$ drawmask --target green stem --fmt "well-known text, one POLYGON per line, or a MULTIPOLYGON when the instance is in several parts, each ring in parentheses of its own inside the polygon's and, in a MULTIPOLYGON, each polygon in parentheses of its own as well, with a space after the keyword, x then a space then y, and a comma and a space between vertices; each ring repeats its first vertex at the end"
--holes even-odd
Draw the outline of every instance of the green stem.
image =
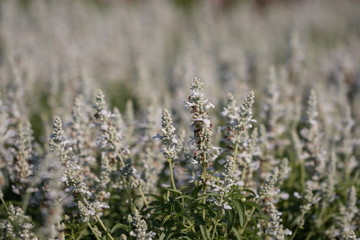
POLYGON ((171 184, 173 189, 176 190, 176 188, 174 178, 172 164, 172 159, 170 158, 168 159, 170 172, 171 184))
POLYGON ((111 240, 115 240, 113 238, 106 227, 103 223, 99 216, 96 215, 96 217, 101 226, 104 230, 108 236, 111 240))
POLYGON ((8 209, 7 205, 2 196, 0 198, 2 203, 3 203, 6 210, 7 212, 8 210, 8 209))
POLYGON ((167 191, 167 198, 166 196, 167 201, 169 201, 170 193, 170 191, 167 191))
POLYGON ((202 176, 204 188, 204 194, 206 190, 206 182, 207 168, 207 164, 204 163, 203 166, 203 176, 202 176))
MULTIPOLYGON (((86 231, 86 229, 87 228, 83 229, 77 237, 76 240, 81 240, 86 231)), ((88 224, 89 224, 89 223, 88 222, 88 224)))
MULTIPOLYGON (((207 194, 206 193, 206 189, 207 187, 206 182, 206 178, 207 164, 205 163, 203 163, 203 177, 202 175, 203 180, 203 184, 204 188, 203 191, 203 195, 207 194)), ((205 221, 205 209, 203 209, 203 218, 205 221)), ((203 204, 206 204, 206 200, 204 197, 203 204)))
POLYGON ((290 239, 291 240, 293 240, 299 229, 299 225, 298 225, 295 230, 290 239))
MULTIPOLYGON (((242 233, 244 232, 246 227, 255 211, 255 207, 251 207, 253 208, 251 209, 249 217, 247 218, 244 225, 240 231, 240 234, 244 234, 242 233)), ((258 204, 259 200, 260 202, 260 197, 255 203, 256 204, 258 204)))
POLYGON ((23 200, 22 207, 23 210, 25 214, 26 214, 26 213, 30 199, 31 193, 29 190, 29 188, 26 192, 26 194, 23 200))
POLYGON ((306 192, 305 191, 305 182, 306 178, 305 180, 306 176, 305 169, 304 161, 302 161, 301 164, 301 179, 302 193, 306 192))
MULTIPOLYGON (((291 239, 290 240, 294 239, 294 238, 297 233, 299 229, 302 225, 299 225, 298 223, 297 227, 292 235, 291 239)), ((305 212, 304 214, 303 212, 300 219, 300 223, 304 223, 305 212)))
POLYGON ((313 231, 312 230, 308 236, 307 236, 306 240, 310 240, 312 235, 313 235, 313 231))
POLYGON ((234 154, 233 158, 234 160, 233 171, 234 173, 236 169, 235 168, 237 160, 238 145, 239 144, 235 144, 234 154))
POLYGON ((148 207, 148 203, 144 194, 142 190, 141 186, 139 186, 139 190, 140 194, 143 199, 146 206, 147 207, 148 207))
POLYGON ((132 212, 134 209, 132 198, 131 189, 130 191, 131 187, 129 183, 125 178, 126 177, 122 177, 124 183, 125 181, 126 185, 126 191, 128 195, 129 201, 128 199, 130 209, 131 209, 132 212))
MULTIPOLYGON (((148 203, 142 190, 141 184, 138 188, 141 196, 143 199, 146 206, 148 206, 148 203)), ((130 200, 132 203, 131 198, 131 191, 130 193, 131 186, 129 181, 125 181, 127 182, 127 188, 130 199, 130 200)), ((133 181, 135 181, 135 179, 131 176, 130 180, 133 181)))
POLYGON ((89 222, 87 222, 87 223, 93 234, 96 238, 97 240, 101 240, 97 235, 95 231, 89 222))
MULTIPOLYGON (((108 236, 111 240, 115 240, 113 238, 106 227, 102 221, 99 217, 100 216, 96 215, 96 218, 103 229, 108 236)), ((89 205, 89 204, 86 199, 82 194, 81 196, 84 202, 88 207, 89 205)))
POLYGON ((327 207, 328 206, 322 206, 321 213, 320 211, 319 218, 317 218, 321 221, 321 225, 323 221, 322 222, 322 218, 325 210, 327 207))
MULTIPOLYGON (((212 240, 214 239, 218 223, 220 220, 221 219, 218 219, 221 212, 222 214, 222 210, 221 210, 217 212, 215 225, 214 228, 211 239, 212 240)), ((220 202, 220 206, 222 206, 223 199, 223 195, 222 194, 220 202)))
POLYGON ((241 182, 244 183, 246 170, 247 169, 247 165, 245 164, 242 171, 241 182))

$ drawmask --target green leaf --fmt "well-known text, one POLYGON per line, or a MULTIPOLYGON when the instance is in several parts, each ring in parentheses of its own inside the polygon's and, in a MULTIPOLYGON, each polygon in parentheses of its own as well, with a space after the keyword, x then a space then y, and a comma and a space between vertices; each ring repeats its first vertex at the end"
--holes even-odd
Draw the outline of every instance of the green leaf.
POLYGON ((243 188, 242 191, 245 191, 250 193, 255 196, 256 196, 256 194, 253 190, 245 188, 243 188))
POLYGON ((195 206, 198 208, 204 209, 208 215, 216 216, 215 215, 215 211, 214 213, 215 209, 214 208, 210 208, 208 204, 199 203, 195 206))
POLYGON ((175 198, 177 200, 184 198, 188 199, 192 199, 192 197, 186 195, 182 195, 175 198))
POLYGON ((208 198, 208 196, 206 195, 202 196, 201 196, 197 198, 196 197, 196 201, 201 201, 208 198))
POLYGON ((209 198, 209 196, 219 197, 218 196, 218 194, 212 193, 207 193, 207 194, 196 198, 196 201, 201 201, 201 200, 209 198))
POLYGON ((247 201, 243 203, 245 204, 243 205, 253 207, 261 214, 263 214, 261 209, 260 209, 256 203, 248 201, 247 201))
POLYGON ((178 213, 183 212, 184 211, 182 207, 180 202, 178 201, 180 200, 175 200, 174 203, 175 201, 174 210, 178 213))
POLYGON ((171 215, 167 215, 167 217, 166 215, 162 221, 161 226, 162 226, 173 216, 171 215))
POLYGON ((164 231, 159 237, 159 240, 166 240, 171 239, 172 235, 172 233, 171 232, 167 232, 165 235, 164 231))
POLYGON ((166 233, 162 233, 159 237, 159 240, 164 240, 166 235, 164 234, 166 233))
POLYGON ((245 206, 243 202, 238 200, 236 200, 232 202, 236 209, 237 209, 239 217, 240 225, 243 226, 245 221, 245 210, 246 210, 245 206))
POLYGON ((192 197, 196 197, 199 192, 202 188, 202 186, 198 186, 194 188, 191 194, 192 197))
POLYGON ((241 236, 238 230, 234 227, 233 226, 232 230, 234 233, 234 234, 238 240, 241 240, 241 236))
POLYGON ((179 194, 179 195, 183 195, 181 191, 180 193, 180 191, 169 188, 161 188, 163 189, 167 191, 168 191, 179 194))
POLYGON ((255 236, 255 235, 258 231, 257 224, 256 220, 252 218, 251 220, 252 220, 254 228, 253 235, 254 238, 255 236))
POLYGON ((122 230, 128 231, 129 229, 127 225, 121 223, 117 223, 117 225, 116 223, 112 229, 111 229, 110 233, 113 233, 119 229, 124 229, 122 230))
POLYGON ((201 234, 204 240, 206 240, 210 239, 210 234, 208 230, 205 225, 200 225, 200 228, 201 234))
POLYGON ((228 235, 231 231, 234 223, 235 218, 234 217, 234 213, 232 212, 235 212, 231 209, 232 210, 227 210, 225 211, 226 221, 227 227, 226 225, 227 233, 228 235))

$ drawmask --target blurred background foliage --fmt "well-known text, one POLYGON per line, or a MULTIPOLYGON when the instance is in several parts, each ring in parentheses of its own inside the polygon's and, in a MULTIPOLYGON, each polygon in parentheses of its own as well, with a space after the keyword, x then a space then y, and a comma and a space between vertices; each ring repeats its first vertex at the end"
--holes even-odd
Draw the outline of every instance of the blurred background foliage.
MULTIPOLYGON (((303 99, 310 87, 327 90, 319 93, 321 101, 330 102, 328 89, 338 89, 336 76, 340 70, 344 76, 344 93, 352 106, 355 119, 360 120, 359 106, 360 92, 358 72, 360 49, 360 3, 355 0, 336 1, 332 0, 303 1, 275 0, 214 0, 208 1, 186 0, 157 1, 145 0, 83 0, 79 1, 33 0, 1 0, 0 62, 1 86, 3 96, 14 83, 10 76, 7 58, 12 58, 19 73, 27 112, 35 129, 37 139, 47 131, 40 127, 51 122, 53 114, 69 112, 75 97, 81 92, 91 99, 96 88, 102 88, 106 93, 110 104, 124 111, 127 100, 132 101, 138 114, 152 104, 169 104, 165 107, 177 106, 185 99, 189 83, 195 76, 204 79, 210 93, 217 104, 225 100, 224 91, 236 92, 236 96, 242 96, 250 89, 254 89, 260 98, 265 84, 266 74, 271 64, 280 69, 287 65, 291 48, 289 44, 292 34, 296 33, 303 56, 303 76, 294 83, 303 99)), ((177 113, 180 120, 183 110, 179 106, 172 110, 177 113)), ((330 106, 326 111, 332 111, 330 106)))

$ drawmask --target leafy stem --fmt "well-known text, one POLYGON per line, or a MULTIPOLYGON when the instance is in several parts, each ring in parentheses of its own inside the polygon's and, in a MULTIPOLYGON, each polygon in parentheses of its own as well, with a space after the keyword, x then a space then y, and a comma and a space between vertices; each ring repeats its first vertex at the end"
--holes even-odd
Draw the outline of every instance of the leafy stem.
MULTIPOLYGON (((96 218, 98 221, 100 225, 103 229, 107 235, 111 240, 115 240, 113 238, 104 224, 100 218, 97 214, 95 214, 96 218)), ((86 199, 82 194, 81 196, 83 201, 86 205, 88 208, 89 204, 86 199)), ((94 234, 93 228, 92 230, 91 226, 88 227, 90 227, 94 234)), ((95 235, 97 236, 96 233, 95 235)), ((89 225, 89 223, 87 224, 89 225)))
POLYGON ((93 234, 96 238, 97 240, 101 240, 100 239, 95 231, 89 222, 87 222, 87 224, 91 230, 93 234))
MULTIPOLYGON (((253 206, 248 217, 245 222, 244 225, 240 231, 240 235, 241 233, 242 235, 245 230, 247 225, 251 219, 254 213, 256 208, 253 206)), ((260 199, 259 197, 255 202, 256 205, 259 203, 260 199)))
POLYGON ((172 159, 170 158, 168 158, 169 167, 170 171, 170 176, 171 184, 173 189, 176 190, 175 182, 174 179, 173 170, 172 163, 172 159))
MULTIPOLYGON (((215 219, 216 219, 215 225, 213 231, 211 239, 212 240, 214 239, 217 227, 218 224, 221 219, 219 219, 219 215, 222 213, 222 209, 221 211, 218 211, 215 219)), ((219 205, 222 206, 223 202, 224 193, 223 195, 222 193, 219 205)))
POLYGON ((8 210, 8 209, 7 205, 2 196, 0 196, 0 199, 2 203, 3 203, 6 210, 7 212, 8 210))

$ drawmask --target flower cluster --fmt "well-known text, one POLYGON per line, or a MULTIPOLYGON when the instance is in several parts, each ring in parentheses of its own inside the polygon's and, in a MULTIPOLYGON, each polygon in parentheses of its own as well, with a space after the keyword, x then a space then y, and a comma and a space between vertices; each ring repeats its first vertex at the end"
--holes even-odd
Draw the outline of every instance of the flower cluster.
POLYGON ((162 136, 158 135, 158 136, 162 141, 162 142, 165 147, 166 148, 162 150, 165 158, 168 159, 173 159, 175 158, 177 141, 175 135, 175 128, 173 125, 173 121, 170 114, 167 109, 164 109, 162 113, 162 136))
POLYGON ((135 229, 133 229, 135 230, 130 232, 130 235, 135 237, 138 240, 152 240, 156 235, 153 231, 148 232, 148 228, 146 222, 139 213, 140 212, 136 209, 135 208, 133 215, 134 216, 129 216, 129 222, 130 224, 131 222, 135 229))
POLYGON ((274 199, 274 195, 275 196, 277 192, 274 189, 274 187, 277 182, 279 173, 277 167, 274 171, 274 173, 267 179, 265 183, 261 188, 259 193, 259 197, 263 199, 265 199, 271 203, 274 199))
POLYGON ((269 214, 270 218, 265 231, 266 234, 270 235, 272 240, 284 240, 286 235, 292 235, 292 232, 288 229, 283 230, 283 225, 281 224, 282 220, 281 217, 282 213, 278 211, 274 204, 270 204, 269 214))
POLYGON ((11 204, 8 207, 8 217, 0 222, 0 237, 3 239, 17 239, 32 240, 36 240, 39 238, 33 233, 34 225, 32 222, 30 217, 25 215, 23 210, 19 207, 16 207, 11 204))
POLYGON ((215 107, 209 100, 204 98, 203 91, 203 83, 200 79, 196 78, 191 84, 192 93, 189 97, 187 102, 185 102, 185 107, 191 111, 192 117, 192 122, 191 129, 194 133, 192 141, 196 146, 196 150, 194 152, 193 161, 194 165, 199 164, 207 166, 215 156, 209 153, 214 148, 211 144, 210 139, 212 135, 212 124, 209 118, 208 114, 208 110, 215 107))
POLYGON ((356 190, 354 186, 352 186, 349 190, 348 192, 348 196, 346 206, 342 206, 340 209, 340 214, 337 219, 337 223, 339 228, 341 232, 342 237, 345 238, 349 235, 351 231, 355 230, 356 226, 352 224, 352 221, 359 210, 356 206, 357 199, 356 194, 356 190))

